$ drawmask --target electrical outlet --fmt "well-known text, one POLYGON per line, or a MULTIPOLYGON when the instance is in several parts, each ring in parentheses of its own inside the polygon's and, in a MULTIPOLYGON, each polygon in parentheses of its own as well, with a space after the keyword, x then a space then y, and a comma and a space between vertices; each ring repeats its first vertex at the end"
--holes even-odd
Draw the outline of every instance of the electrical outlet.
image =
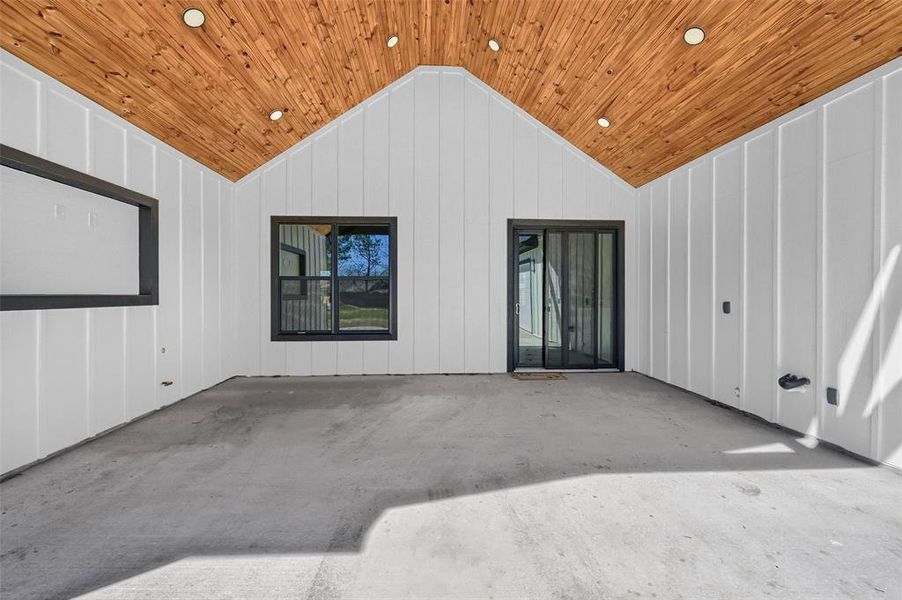
POLYGON ((66 218, 66 209, 65 205, 59 204, 54 204, 54 218, 63 222, 66 218))
POLYGON ((88 215, 88 227, 91 228, 95 228, 97 225, 97 214, 94 212, 89 212, 88 215))

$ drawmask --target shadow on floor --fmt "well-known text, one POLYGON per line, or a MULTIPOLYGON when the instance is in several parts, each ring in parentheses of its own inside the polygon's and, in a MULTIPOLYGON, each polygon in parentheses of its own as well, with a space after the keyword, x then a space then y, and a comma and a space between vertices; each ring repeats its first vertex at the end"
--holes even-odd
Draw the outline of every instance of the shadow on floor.
POLYGON ((280 378, 234 379, 32 469, 2 484, 2 592, 16 598, 62 598, 84 593, 191 555, 358 552, 369 526, 388 508, 587 475, 637 473, 742 471, 800 469, 866 469, 870 466, 831 450, 805 448, 790 434, 709 404, 692 395, 635 374, 573 374, 565 381, 523 382, 504 375, 475 376, 280 378))

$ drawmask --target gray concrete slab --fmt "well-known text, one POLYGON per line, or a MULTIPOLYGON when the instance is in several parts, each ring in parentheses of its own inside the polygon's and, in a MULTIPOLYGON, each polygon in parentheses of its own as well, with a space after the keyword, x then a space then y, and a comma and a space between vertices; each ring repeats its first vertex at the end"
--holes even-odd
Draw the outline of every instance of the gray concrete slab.
POLYGON ((810 448, 794 436, 636 374, 582 374, 551 382, 517 381, 505 375, 234 379, 36 467, 2 484, 0 587, 4 598, 277 598, 901 598, 902 589, 902 476, 824 448, 810 448))

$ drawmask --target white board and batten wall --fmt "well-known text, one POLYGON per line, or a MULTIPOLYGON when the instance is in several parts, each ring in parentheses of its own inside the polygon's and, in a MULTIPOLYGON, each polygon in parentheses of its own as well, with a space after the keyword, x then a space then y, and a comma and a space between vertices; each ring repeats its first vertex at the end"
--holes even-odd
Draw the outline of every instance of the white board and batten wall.
POLYGON ((897 467, 902 467, 902 150, 902 60, 898 59, 640 188, 638 195, 638 306, 637 369, 652 376, 897 467), (785 392, 777 386, 777 377, 787 372, 811 378, 813 384, 803 392, 785 392), (826 404, 826 387, 838 388, 838 406, 826 404), (732 313, 722 313, 722 301, 732 301, 732 313))
POLYGON ((0 322, 0 473, 9 471, 235 375, 300 375, 501 372, 507 368, 507 220, 512 218, 625 220, 626 224, 626 366, 893 465, 902 466, 902 68, 899 59, 647 185, 638 192, 464 70, 421 66, 234 185, 11 55, 0 50, 0 139, 3 143, 155 197, 160 201, 160 306, 1 312, 0 322), (398 340, 391 342, 272 342, 269 338, 269 215, 398 216, 398 340), (810 377, 814 384, 805 392, 780 392, 775 379, 786 371, 810 377), (825 387, 839 387, 840 407, 824 403, 825 387), (733 302, 729 316, 720 311, 724 300, 733 302))
MULTIPOLYGON (((260 283, 236 287, 238 374, 295 375, 450 373, 506 372, 507 365, 507 220, 513 218, 625 220, 627 244, 633 232, 635 190, 463 69, 446 67, 420 67, 238 182, 235 188, 234 281, 260 283), (321 216, 396 216, 398 220, 398 341, 274 342, 270 340, 269 256, 270 215, 321 216)), ((626 302, 626 367, 630 369, 634 311, 626 302)), ((632 252, 626 252, 626 294, 631 297, 636 280, 632 252)))
POLYGON ((9 471, 217 383, 236 370, 229 362, 230 327, 233 317, 231 270, 227 268, 231 249, 232 183, 6 52, 0 50, 0 142, 156 198, 159 202, 160 228, 160 305, 150 306, 0 312, 0 473, 9 471), (163 380, 173 380, 173 386, 161 386, 163 380))

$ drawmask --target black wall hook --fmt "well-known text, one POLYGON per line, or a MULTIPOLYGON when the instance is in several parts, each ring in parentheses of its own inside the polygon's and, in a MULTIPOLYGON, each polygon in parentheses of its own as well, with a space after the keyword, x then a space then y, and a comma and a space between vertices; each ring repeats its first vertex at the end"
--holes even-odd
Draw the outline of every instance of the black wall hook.
POLYGON ((806 385, 810 384, 810 379, 806 377, 798 377, 795 375, 787 373, 778 379, 778 383, 781 388, 788 390, 794 389, 806 385))

